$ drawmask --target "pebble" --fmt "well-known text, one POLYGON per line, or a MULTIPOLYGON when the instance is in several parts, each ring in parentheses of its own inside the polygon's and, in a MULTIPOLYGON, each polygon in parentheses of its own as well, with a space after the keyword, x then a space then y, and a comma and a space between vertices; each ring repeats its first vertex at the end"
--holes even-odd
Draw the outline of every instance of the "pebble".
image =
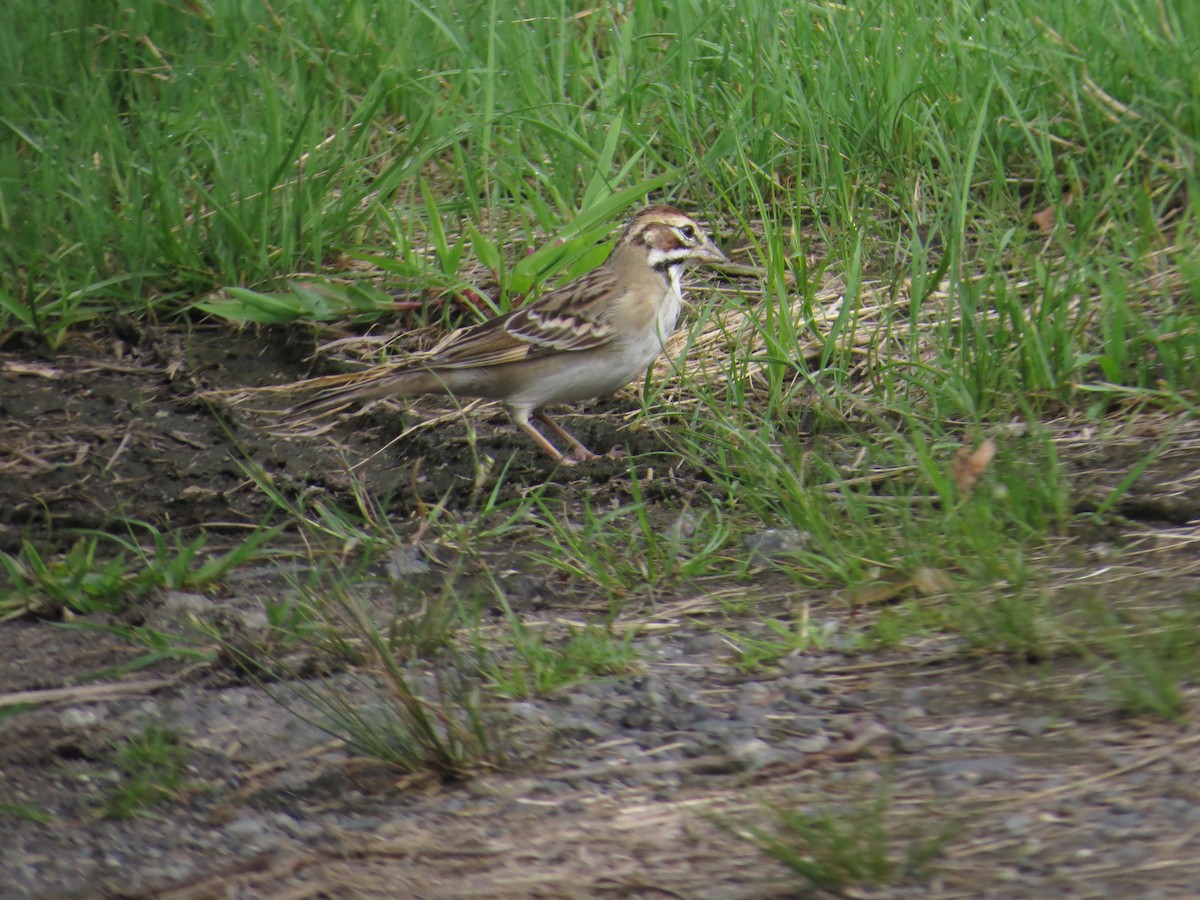
POLYGON ((965 759, 958 759, 938 761, 928 767, 932 773, 955 780, 966 781, 972 784, 985 784, 998 781, 1010 781, 1018 776, 1020 767, 1013 757, 1001 754, 965 759))
POLYGON ((1032 813, 1026 812, 1020 812, 1006 817, 1003 822, 1004 829, 1010 833, 1016 835, 1024 835, 1035 825, 1035 819, 1032 813))
POLYGON ((544 580, 525 573, 521 573, 502 579, 502 587, 506 598, 513 604, 520 607, 545 599, 546 585, 544 580))
POLYGON ((743 537, 743 548, 752 564, 761 564, 790 556, 808 547, 811 543, 811 535, 798 529, 788 528, 768 528, 743 537))
POLYGON ((190 614, 201 615, 213 609, 213 603, 207 596, 197 593, 171 590, 164 593, 161 601, 162 609, 169 613, 180 616, 190 614))
POLYGON ((257 839, 267 830, 268 825, 265 819, 259 816, 248 816, 233 821, 226 825, 224 830, 227 835, 239 840, 246 841, 257 839))
POLYGON ((906 754, 917 754, 943 744, 942 738, 936 734, 904 725, 897 724, 893 726, 893 746, 898 752, 906 754))
POLYGON ((71 707, 62 711, 59 715, 60 722, 65 727, 72 730, 93 725, 101 719, 96 707, 71 707))
POLYGON ((773 699, 773 692, 767 685, 755 682, 750 682, 740 686, 738 703, 742 705, 765 705, 773 699))
POLYGON ((1029 716, 1018 719, 1013 730, 1018 734, 1030 737, 1036 737, 1042 735, 1050 728, 1053 723, 1053 719, 1048 716, 1029 716))
POLYGON ((832 742, 828 734, 821 733, 800 737, 796 737, 789 739, 786 745, 789 749, 805 755, 822 752, 829 748, 832 742))
POLYGON ((808 715, 795 715, 785 724, 789 732, 807 735, 824 734, 826 730, 826 724, 828 720, 824 717, 808 715))
POLYGON ((689 510, 685 510, 665 529, 660 532, 660 536, 675 544, 680 545, 694 537, 698 528, 702 522, 702 518, 689 510))
POLYGON ((411 576, 429 571, 429 563, 423 558, 421 548, 414 544, 404 544, 391 548, 385 562, 385 568, 389 577, 395 581, 401 581, 411 576))
POLYGON ((308 820, 299 820, 292 816, 285 813, 276 813, 274 817, 275 824, 292 837, 302 841, 311 840, 324 834, 326 829, 319 824, 308 820))
POLYGON ((507 713, 515 719, 537 724, 551 724, 551 718, 538 704, 528 701, 513 702, 507 706, 507 713))
POLYGON ((729 755, 748 769, 752 771, 773 763, 780 762, 786 758, 784 753, 765 741, 758 738, 749 738, 732 741, 728 748, 729 755))

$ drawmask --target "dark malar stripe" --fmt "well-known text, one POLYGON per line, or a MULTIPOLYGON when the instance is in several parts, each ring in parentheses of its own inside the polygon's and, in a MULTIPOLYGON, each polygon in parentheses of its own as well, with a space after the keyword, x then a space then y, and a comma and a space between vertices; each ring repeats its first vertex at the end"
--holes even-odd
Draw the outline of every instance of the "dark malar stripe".
POLYGON ((671 269, 678 267, 682 268, 691 257, 691 251, 684 251, 674 256, 669 256, 652 264, 653 269, 663 275, 667 275, 671 269))

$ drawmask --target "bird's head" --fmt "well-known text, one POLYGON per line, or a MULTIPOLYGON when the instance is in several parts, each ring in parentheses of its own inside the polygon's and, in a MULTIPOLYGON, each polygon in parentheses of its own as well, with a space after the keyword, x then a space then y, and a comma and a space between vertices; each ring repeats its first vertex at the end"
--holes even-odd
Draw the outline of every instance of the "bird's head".
POLYGON ((690 263, 716 263, 728 261, 724 253, 716 246, 708 232, 696 220, 677 209, 664 205, 652 205, 638 212, 628 224, 617 241, 617 247, 629 246, 644 250, 647 254, 649 264, 657 270, 665 271, 690 263))

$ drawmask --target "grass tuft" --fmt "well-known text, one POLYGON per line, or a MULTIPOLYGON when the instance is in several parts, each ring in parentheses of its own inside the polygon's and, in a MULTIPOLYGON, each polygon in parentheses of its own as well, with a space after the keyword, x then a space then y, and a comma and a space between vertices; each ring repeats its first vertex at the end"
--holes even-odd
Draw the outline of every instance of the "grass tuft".
POLYGON ((763 825, 740 822, 721 822, 722 826, 735 835, 751 843, 767 856, 785 865, 799 880, 802 888, 839 892, 855 887, 893 885, 925 874, 930 863, 939 855, 954 829, 949 826, 932 835, 909 839, 900 847, 898 836, 886 820, 892 800, 886 791, 880 791, 876 797, 858 801, 845 807, 808 811, 789 808, 781 803, 763 804, 762 813, 768 824, 763 825))
POLYGON ((126 819, 147 813, 150 808, 177 797, 184 785, 187 762, 187 751, 172 731, 160 725, 148 723, 141 732, 117 746, 113 759, 121 780, 105 802, 105 816, 114 819, 126 819))

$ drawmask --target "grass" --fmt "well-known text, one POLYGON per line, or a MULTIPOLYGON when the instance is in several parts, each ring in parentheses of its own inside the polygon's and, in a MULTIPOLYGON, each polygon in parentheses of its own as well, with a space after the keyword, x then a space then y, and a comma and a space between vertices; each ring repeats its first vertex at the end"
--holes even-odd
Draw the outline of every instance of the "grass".
POLYGON ((120 776, 118 785, 111 793, 105 802, 105 816, 114 819, 123 819, 146 814, 151 807, 176 798, 184 786, 187 763, 187 750, 179 743, 178 738, 171 730, 155 723, 148 723, 141 732, 116 746, 114 751, 113 762, 120 776))
POLYGON ((836 627, 829 623, 814 625, 809 621, 808 609, 806 606, 796 622, 790 623, 767 617, 762 620, 766 632, 760 635, 751 635, 725 630, 720 632, 734 649, 733 667, 741 673, 753 673, 763 666, 769 666, 786 657, 800 654, 813 650, 821 650, 829 646, 836 627))
POLYGON ((6 269, 0 287, 9 323, 60 344, 71 325, 112 310, 166 316, 216 288, 271 286, 303 272, 345 271, 348 258, 387 255, 404 261, 392 275, 433 284, 456 278, 466 245, 508 283, 505 249, 536 244, 608 195, 657 186, 729 217, 735 232, 750 218, 805 227, 767 236, 756 250, 769 272, 794 274, 801 253, 817 242, 847 271, 856 258, 914 285, 909 317, 928 313, 932 275, 945 271, 962 318, 943 323, 948 367, 986 408, 1009 387, 1068 394, 1080 379, 1153 386, 1163 374, 1194 391, 1197 334, 1171 299, 1196 288, 1194 152, 1198 126, 1189 104, 1195 71, 1183 48, 1198 16, 1187 4, 1115 3, 1098 10, 1046 10, 1019 2, 981 17, 972 2, 955 2, 932 18, 919 5, 797 8, 784 3, 691 4, 564 17, 557 6, 540 1, 513 18, 499 6, 291 2, 259 9, 218 1, 178 8, 162 0, 143 0, 98 14, 85 2, 60 4, 47 16, 20 0, 5 7, 0 203, 6 269), (1058 212, 1046 234, 1028 231, 1029 215, 1046 207, 1058 212), (1148 303, 1123 303, 1132 288, 1148 303))
POLYGON ((591 677, 627 674, 635 670, 637 652, 633 645, 634 632, 630 631, 619 639, 601 626, 593 625, 577 628, 566 626, 566 637, 555 642, 525 624, 509 610, 509 624, 513 646, 511 659, 492 664, 489 669, 490 681, 502 696, 521 698, 548 695, 591 677))
POLYGON ((803 890, 820 890, 840 893, 857 886, 883 886, 921 877, 947 843, 956 827, 944 826, 939 833, 902 840, 887 820, 892 799, 884 786, 873 797, 861 798, 842 807, 813 810, 794 809, 781 802, 763 805, 767 826, 737 822, 722 822, 723 827, 759 848, 764 854, 788 867, 803 890))
MULTIPOLYGON (((9 0, 0 10, 0 341, 62 349, 94 323, 125 317, 141 321, 255 323, 346 320, 394 331, 485 316, 597 264, 616 224, 647 197, 679 203, 708 220, 748 274, 704 281, 691 320, 644 388, 639 426, 657 431, 677 455, 631 459, 622 494, 566 499, 542 485, 509 491, 510 471, 477 451, 470 501, 422 497, 412 529, 353 478, 349 501, 295 491, 250 460, 244 470, 323 565, 382 558, 420 538, 460 553, 465 572, 498 543, 522 551, 505 563, 579 596, 605 623, 537 631, 509 610, 492 667, 467 654, 444 683, 421 676, 421 661, 452 656, 480 626, 482 600, 457 597, 459 570, 436 597, 401 582, 383 626, 361 609, 365 564, 326 598, 267 607, 272 627, 297 639, 324 641, 372 692, 369 709, 351 692, 302 697, 340 737, 403 768, 460 778, 503 759, 492 702, 560 691, 586 678, 620 676, 638 663, 636 628, 614 637, 613 620, 645 621, 666 594, 703 596, 712 578, 753 589, 770 577, 844 617, 836 648, 905 649, 942 638, 963 652, 1034 665, 1068 656, 1102 677, 1114 713, 1185 720, 1197 679, 1195 610, 1122 617, 1119 601, 1101 595, 1089 621, 1061 599, 1052 554, 1073 552, 1082 517, 1061 449, 1066 426, 1106 438, 1150 415, 1194 419, 1200 392, 1200 114, 1195 43, 1200 6, 1180 0, 1116 0, 1103 4, 974 3, 800 4, 775 0, 633 4, 576 11, 543 0, 506 4, 129 0, 118 7, 9 0), (797 536, 785 553, 761 558, 746 549, 767 528, 797 536), (997 453, 968 484, 959 461, 988 440, 997 453), (694 494, 653 493, 648 467, 668 486, 678 468, 694 494)), ((117 539, 90 534, 54 558, 33 542, 0 560, 7 589, 0 617, 118 610, 128 597, 215 585, 275 537, 265 526, 231 554, 209 555, 202 539, 128 525, 117 539)), ((885 882, 908 869, 885 851, 879 807, 856 816, 781 814, 784 839, 759 829, 752 839, 816 887, 885 882)), ((724 626, 735 666, 750 673, 833 644, 829 631, 762 613, 748 600, 724 626)), ((1152 457, 1131 463, 1087 521, 1104 526, 1124 494, 1172 444, 1165 431, 1152 457)))
MULTIPOLYGON (((599 261, 598 241, 648 192, 698 208, 757 270, 700 310, 685 342, 684 376, 647 383, 646 406, 684 456, 727 499, 679 509, 677 524, 653 520, 633 467, 629 505, 571 513, 534 494, 487 534, 458 522, 457 545, 471 546, 538 517, 543 562, 622 603, 702 576, 749 572, 738 540, 759 527, 795 528, 806 540, 779 568, 799 583, 864 592, 929 569, 951 577, 956 589, 1025 591, 1028 551, 1071 521, 1069 491, 1042 419, 1065 408, 1098 421, 1125 402, 1193 413, 1200 369, 1198 209, 1194 166, 1200 123, 1193 113, 1195 60, 1186 38, 1200 23, 1191 5, 1131 1, 1049 12, 1020 1, 982 15, 971 2, 955 2, 933 18, 916 4, 867 7, 693 4, 569 15, 538 1, 515 18, 497 3, 469 21, 448 8, 302 0, 258 9, 214 1, 183 7, 143 0, 101 13, 71 1, 44 15, 18 0, 3 11, 0 165, 0 320, 57 347, 83 322, 113 316, 279 320, 377 317, 395 308, 385 287, 419 288, 415 322, 503 310, 547 278, 573 276, 599 261), (953 485, 953 452, 1015 423, 1023 434, 1000 438, 997 459, 970 498, 953 485)), ((34 544, 4 563, 18 594, 89 606, 127 592, 127 565, 87 540, 59 560, 43 560, 34 544)), ((251 478, 312 535, 341 541, 345 551, 397 544, 382 501, 356 486, 354 515, 323 499, 289 498, 251 461, 251 478)), ((221 577, 187 568, 200 547, 157 535, 163 585, 221 577)), ((967 632, 1013 629, 1006 641, 1037 643, 1015 620, 1021 601, 997 599, 967 632)))
POLYGON ((1176 608, 1141 610, 1115 609, 1109 605, 1093 604, 1091 621, 1102 633, 1094 652, 1100 678, 1124 714, 1184 722, 1192 710, 1187 688, 1200 682, 1197 650, 1200 646, 1200 602, 1194 592, 1182 595, 1176 608))
POLYGON ((294 614, 287 620, 277 619, 261 641, 249 646, 235 635, 221 639, 222 646, 241 670, 265 687, 276 700, 299 716, 360 751, 406 772, 434 774, 448 781, 502 765, 506 752, 503 714, 489 707, 482 688, 482 668, 470 654, 459 652, 454 638, 471 611, 471 603, 454 602, 446 591, 419 598, 417 589, 395 589, 395 602, 380 607, 368 591, 371 581, 357 565, 344 572, 337 568, 319 573, 305 583, 295 585, 294 614), (299 669, 344 673, 335 679, 307 678, 299 669), (426 670, 425 660, 437 663, 426 670))
POLYGON ((584 581, 607 595, 616 610, 624 599, 638 594, 649 597, 705 574, 722 573, 743 568, 727 551, 733 539, 731 527, 724 519, 719 504, 712 502, 707 509, 682 508, 672 520, 656 521, 653 508, 643 495, 636 468, 629 468, 630 504, 607 510, 597 510, 585 495, 577 522, 571 519, 576 514, 567 503, 556 509, 544 501, 537 501, 537 521, 541 528, 540 548, 532 558, 568 578, 584 581))
POLYGON ((53 816, 46 811, 30 804, 11 802, 0 803, 0 814, 14 820, 22 820, 47 825, 53 823, 53 816))
POLYGON ((100 612, 119 612, 136 599, 156 591, 205 589, 218 584, 235 568, 274 552, 263 548, 279 535, 281 528, 257 527, 223 554, 205 550, 210 536, 203 533, 186 541, 178 531, 166 534, 152 524, 128 520, 124 521, 129 537, 104 533, 83 535, 66 552, 55 558, 47 557, 28 539, 18 554, 0 553, 0 585, 5 591, 0 603, 0 621, 26 616, 49 617, 100 612))

